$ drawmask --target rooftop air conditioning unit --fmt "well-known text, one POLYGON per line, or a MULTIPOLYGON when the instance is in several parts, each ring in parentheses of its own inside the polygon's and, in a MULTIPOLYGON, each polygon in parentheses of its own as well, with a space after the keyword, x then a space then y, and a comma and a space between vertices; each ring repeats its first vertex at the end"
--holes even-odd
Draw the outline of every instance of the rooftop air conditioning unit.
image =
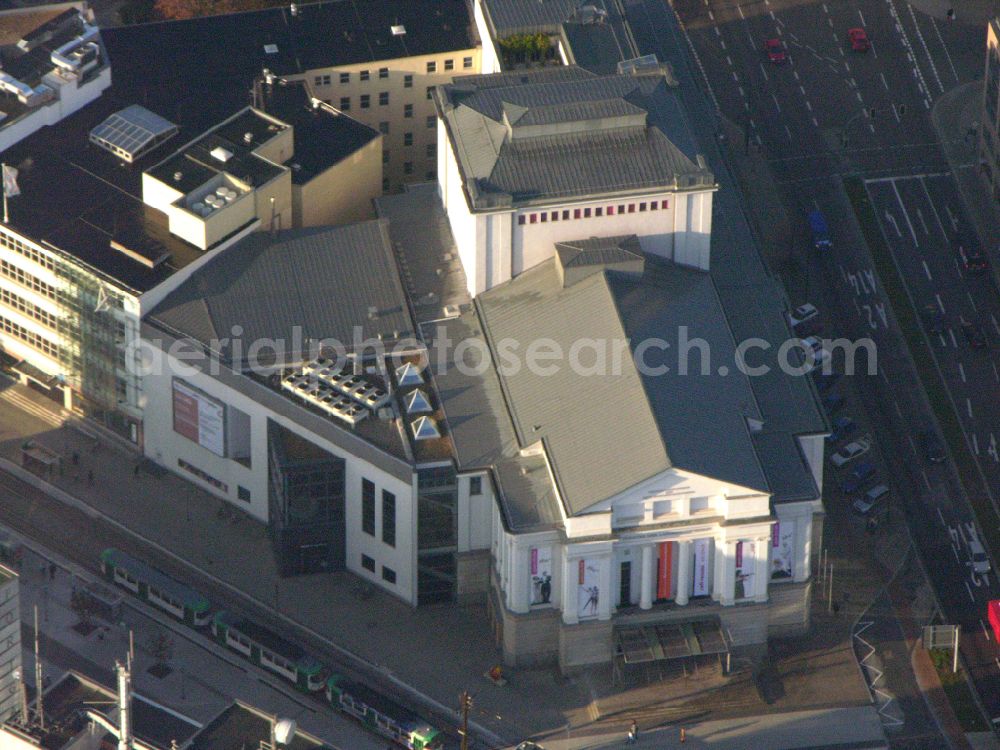
POLYGON ((406 34, 405 26, 400 24, 401 25, 391 25, 391 32, 393 36, 401 36, 406 34))
POLYGON ((232 158, 233 154, 232 152, 220 146, 217 146, 210 151, 210 155, 217 160, 223 163, 225 163, 232 158))

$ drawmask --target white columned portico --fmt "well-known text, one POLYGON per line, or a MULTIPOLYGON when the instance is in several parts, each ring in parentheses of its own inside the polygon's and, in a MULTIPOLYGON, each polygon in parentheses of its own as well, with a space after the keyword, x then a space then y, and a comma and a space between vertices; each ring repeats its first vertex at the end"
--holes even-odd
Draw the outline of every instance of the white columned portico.
POLYGON ((684 605, 688 604, 691 587, 691 541, 680 541, 678 544, 678 583, 675 598, 675 603, 679 605, 684 605))
POLYGON ((565 624, 576 624, 579 622, 577 600, 577 576, 571 574, 570 568, 576 561, 565 557, 563 563, 562 586, 562 619, 565 624))
POLYGON ((717 556, 717 577, 715 583, 715 591, 718 595, 718 601, 725 606, 733 605, 734 601, 736 541, 725 540, 717 546, 724 551, 722 555, 717 556))
POLYGON ((653 582, 653 548, 651 544, 642 545, 641 552, 640 600, 640 608, 646 610, 651 609, 652 605, 653 582))
POLYGON ((793 581, 798 582, 803 582, 809 578, 811 567, 811 543, 812 529, 811 518, 808 514, 797 519, 796 532, 795 556, 793 560, 793 581))

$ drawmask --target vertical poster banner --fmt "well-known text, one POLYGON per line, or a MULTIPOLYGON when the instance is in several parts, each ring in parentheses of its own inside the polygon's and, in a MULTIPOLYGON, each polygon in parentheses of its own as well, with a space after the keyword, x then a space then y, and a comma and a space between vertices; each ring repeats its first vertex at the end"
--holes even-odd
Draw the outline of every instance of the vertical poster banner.
POLYGON ((693 542, 694 563, 692 593, 692 597, 705 596, 710 593, 708 576, 709 566, 708 564, 710 539, 698 539, 693 542))
POLYGON ((578 564, 578 615, 579 619, 595 618, 598 613, 600 592, 598 583, 600 570, 599 563, 592 561, 580 560, 578 564))
POLYGON ((552 587, 552 556, 550 547, 531 548, 530 575, 530 602, 531 606, 550 604, 552 587))
POLYGON ((672 599, 672 594, 671 588, 673 565, 673 549, 674 543, 668 542, 661 542, 659 545, 659 556, 657 590, 657 599, 661 600, 672 599))
POLYGON ((795 521, 785 521, 773 523, 771 541, 771 579, 789 579, 793 577, 794 543, 796 532, 796 526, 795 521))
POLYGON ((751 541, 741 541, 736 543, 735 577, 734 597, 739 600, 754 596, 755 543, 751 541))

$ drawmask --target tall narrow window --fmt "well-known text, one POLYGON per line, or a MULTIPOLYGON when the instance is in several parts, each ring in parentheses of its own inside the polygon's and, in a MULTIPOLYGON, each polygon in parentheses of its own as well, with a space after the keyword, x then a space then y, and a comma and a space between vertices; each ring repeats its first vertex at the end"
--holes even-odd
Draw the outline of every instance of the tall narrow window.
POLYGON ((395 547, 396 541, 396 498, 394 494, 383 489, 382 496, 382 539, 385 544, 395 547))
POLYGON ((375 486, 370 480, 362 479, 362 528, 365 533, 375 536, 375 486))

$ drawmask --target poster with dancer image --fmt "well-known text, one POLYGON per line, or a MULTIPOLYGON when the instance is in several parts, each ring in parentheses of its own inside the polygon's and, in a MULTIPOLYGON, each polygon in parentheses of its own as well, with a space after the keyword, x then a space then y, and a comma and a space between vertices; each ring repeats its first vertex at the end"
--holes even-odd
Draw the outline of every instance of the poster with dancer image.
POLYGON ((712 539, 705 538, 694 540, 693 545, 694 559, 693 572, 692 597, 707 596, 710 591, 709 553, 712 539))
POLYGON ((552 585, 552 562, 551 547, 540 547, 530 549, 530 602, 531 606, 540 605, 546 605, 551 603, 552 585))
POLYGON ((585 619, 597 617, 599 605, 600 592, 598 583, 600 570, 598 562, 581 559, 578 563, 578 619, 585 619))
POLYGON ((786 521, 773 524, 771 542, 771 579, 789 579, 793 577, 794 542, 796 529, 794 521, 786 521))
POLYGON ((755 543, 751 541, 741 541, 736 544, 735 577, 734 596, 736 600, 754 597, 754 589, 755 543))

